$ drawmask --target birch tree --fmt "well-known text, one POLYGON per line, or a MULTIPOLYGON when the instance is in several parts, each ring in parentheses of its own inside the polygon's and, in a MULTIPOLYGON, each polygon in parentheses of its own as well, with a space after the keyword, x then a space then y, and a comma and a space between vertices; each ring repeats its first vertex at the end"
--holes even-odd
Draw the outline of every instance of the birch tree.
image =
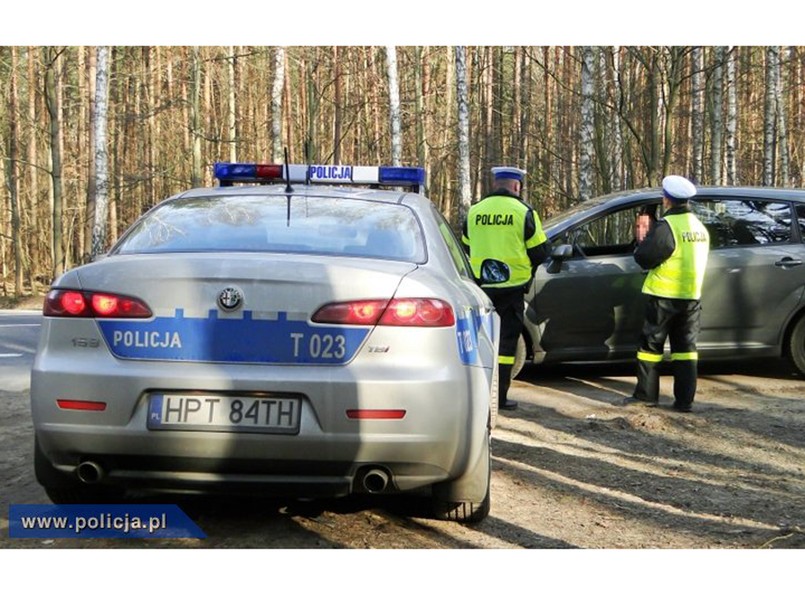
MULTIPOLYGON (((620 120, 614 117, 608 118, 612 140, 612 156, 611 163, 612 179, 611 190, 620 190, 624 188, 623 169, 623 138, 620 120)), ((620 58, 621 48, 617 46, 612 48, 612 66, 613 76, 616 76, 621 67, 620 58)))
MULTIPOLYGON (((82 248, 82 260, 90 258, 92 254, 92 242, 96 194, 96 181, 95 160, 92 158, 87 160, 88 164, 87 191, 84 244, 82 248)), ((96 97, 97 65, 97 53, 90 50, 88 57, 88 69, 87 67, 89 115, 88 140, 87 149, 90 156, 94 156, 96 143, 95 132, 95 122, 96 110, 95 105, 96 97)))
POLYGON ((724 62, 725 54, 723 46, 718 46, 713 49, 714 64, 710 97, 711 129, 710 143, 711 163, 710 182, 717 185, 722 183, 722 160, 723 122, 724 62))
POLYGON ((766 73, 764 101, 764 142, 763 161, 764 165, 763 172, 763 186, 773 186, 775 178, 776 144, 777 136, 777 79, 779 71, 779 46, 769 46, 766 51, 766 73))
POLYGON ((726 183, 729 185, 738 185, 738 177, 736 165, 736 152, 738 115, 737 104, 736 75, 736 60, 735 56, 736 50, 735 46, 731 46, 727 50, 726 75, 727 107, 726 130, 725 148, 726 156, 726 183))
POLYGON ((582 54, 581 67, 581 92, 582 96, 581 105, 580 148, 579 181, 579 201, 585 201, 592 197, 592 188, 595 128, 594 117, 595 106, 594 89, 594 78, 593 74, 595 69, 593 48, 585 45, 581 50, 582 54))
POLYGON ((236 50, 235 46, 229 46, 228 51, 227 65, 228 93, 228 126, 227 141, 229 148, 229 160, 232 162, 237 162, 237 106, 236 102, 237 98, 236 93, 236 50))
POLYGON ((107 238, 108 200, 109 176, 108 171, 107 126, 108 121, 109 71, 108 61, 109 47, 101 46, 97 48, 94 114, 92 119, 94 123, 95 149, 94 158, 96 179, 95 184, 95 204, 91 246, 91 257, 96 257, 105 251, 107 238))
POLYGON ((391 138, 391 151, 392 165, 397 166, 401 164, 402 150, 401 127, 400 99, 397 66, 397 55, 395 46, 386 46, 386 57, 387 73, 389 93, 389 111, 391 138))
POLYGON ((789 48, 781 48, 778 59, 775 92, 775 101, 777 106, 778 138, 780 170, 780 175, 777 180, 779 184, 786 187, 790 185, 790 173, 789 168, 790 164, 788 130, 788 123, 785 107, 785 100, 786 84, 783 66, 788 62, 789 48))
POLYGON ((285 79, 285 47, 277 47, 274 51, 274 74, 271 95, 272 150, 272 157, 275 163, 280 162, 283 158, 282 143, 282 127, 283 121, 282 102, 283 90, 285 79))
POLYGON ((456 95, 458 118, 458 156, 459 206, 458 219, 459 223, 464 221, 471 205, 469 139, 469 110, 466 65, 466 48, 458 45, 455 49, 455 59, 456 95))

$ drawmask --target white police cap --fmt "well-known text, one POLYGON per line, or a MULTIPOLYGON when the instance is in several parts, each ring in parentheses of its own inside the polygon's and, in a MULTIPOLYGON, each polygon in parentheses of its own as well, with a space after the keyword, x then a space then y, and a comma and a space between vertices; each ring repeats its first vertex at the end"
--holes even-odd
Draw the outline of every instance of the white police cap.
POLYGON ((526 171, 522 169, 514 167, 505 167, 501 166, 499 167, 492 167, 491 171, 495 179, 512 179, 522 181, 526 173, 526 171))
POLYGON ((696 188, 687 178, 677 175, 669 175, 664 178, 662 182, 663 193, 672 200, 682 201, 687 200, 696 195, 696 188))

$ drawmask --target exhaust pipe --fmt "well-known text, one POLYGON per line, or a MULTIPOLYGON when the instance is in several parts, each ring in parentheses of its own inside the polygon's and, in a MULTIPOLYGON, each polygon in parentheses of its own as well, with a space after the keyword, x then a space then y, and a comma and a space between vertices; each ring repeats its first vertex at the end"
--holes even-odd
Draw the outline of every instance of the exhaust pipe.
POLYGON ((91 461, 84 461, 77 466, 76 473, 80 481, 86 484, 94 484, 99 482, 104 476, 104 470, 98 463, 91 461))
POLYGON ((369 493, 375 494, 385 491, 389 482, 389 476, 384 470, 378 468, 369 470, 363 477, 362 484, 364 489, 369 493))

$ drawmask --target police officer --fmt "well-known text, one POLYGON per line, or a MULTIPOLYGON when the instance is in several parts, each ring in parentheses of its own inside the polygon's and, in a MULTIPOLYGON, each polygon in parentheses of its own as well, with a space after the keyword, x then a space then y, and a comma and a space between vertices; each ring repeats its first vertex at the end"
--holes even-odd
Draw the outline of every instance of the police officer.
POLYGON ((707 229, 690 210, 687 201, 696 194, 696 187, 683 176, 669 175, 662 181, 664 216, 640 239, 642 224, 637 225, 638 244, 634 254, 635 262, 649 271, 643 285, 643 292, 648 298, 637 358, 637 383, 632 397, 624 399, 624 404, 641 403, 651 406, 659 404, 659 380, 658 365, 662 361, 665 341, 669 337, 674 384, 674 409, 685 412, 691 411, 697 385, 697 339, 700 327, 700 300, 709 250, 709 235, 707 229))
POLYGON ((493 167, 492 171, 495 189, 491 193, 472 206, 463 225, 462 241, 468 248, 473 273, 478 280, 482 279, 481 271, 483 263, 491 261, 501 264, 500 268, 508 272, 508 278, 500 282, 481 281, 482 287, 492 301, 501 319, 499 358, 499 408, 505 410, 516 410, 517 402, 507 398, 516 351, 524 320, 524 294, 537 266, 547 259, 549 250, 547 240, 537 213, 519 197, 526 171, 512 167, 493 167))

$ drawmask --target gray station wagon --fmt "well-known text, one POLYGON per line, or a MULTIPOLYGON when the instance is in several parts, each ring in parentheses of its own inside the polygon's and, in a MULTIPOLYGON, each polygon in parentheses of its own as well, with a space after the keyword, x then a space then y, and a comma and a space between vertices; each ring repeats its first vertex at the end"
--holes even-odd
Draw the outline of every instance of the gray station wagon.
MULTIPOLYGON (((700 187, 690 206, 710 231, 711 249, 702 300, 702 326, 698 346, 701 360, 787 356, 801 375, 805 370, 805 190, 740 187, 700 187)), ((527 361, 536 363, 625 360, 634 358, 644 314, 644 299, 641 289, 646 273, 633 261, 635 217, 642 212, 658 218, 662 213, 660 188, 615 193, 582 203, 544 222, 545 231, 552 245, 552 258, 539 268, 526 297, 526 318, 515 372, 527 361)))

